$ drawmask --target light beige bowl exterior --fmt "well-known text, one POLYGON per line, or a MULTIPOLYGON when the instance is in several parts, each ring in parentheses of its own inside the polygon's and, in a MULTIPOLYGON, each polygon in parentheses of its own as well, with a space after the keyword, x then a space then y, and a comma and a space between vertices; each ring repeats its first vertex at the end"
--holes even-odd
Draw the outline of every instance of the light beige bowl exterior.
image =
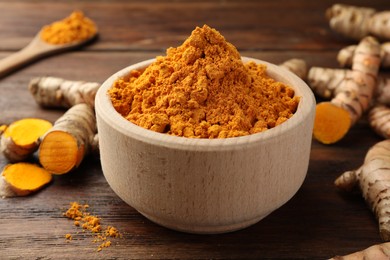
POLYGON ((288 201, 298 191, 304 180, 307 172, 310 154, 315 106, 315 99, 310 89, 301 79, 284 69, 272 64, 255 59, 243 58, 244 62, 250 60, 266 64, 269 75, 279 81, 287 83, 293 87, 297 95, 301 97, 297 112, 289 120, 274 128, 264 132, 247 136, 223 139, 193 139, 158 133, 142 128, 124 119, 113 107, 107 93, 115 80, 132 70, 148 66, 153 60, 142 62, 128 67, 118 72, 105 81, 96 96, 96 110, 100 147, 101 162, 104 176, 115 193, 123 200, 153 222, 172 229, 192 233, 219 233, 228 232, 244 228, 257 222, 288 201))

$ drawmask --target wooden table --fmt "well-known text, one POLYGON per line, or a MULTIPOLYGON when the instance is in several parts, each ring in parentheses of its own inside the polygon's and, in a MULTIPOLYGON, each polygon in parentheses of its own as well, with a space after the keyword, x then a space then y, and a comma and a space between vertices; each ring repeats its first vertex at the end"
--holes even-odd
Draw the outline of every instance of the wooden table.
MULTIPOLYGON (((348 194, 338 191, 333 184, 334 179, 344 171, 360 166, 368 148, 381 140, 368 126, 367 122, 363 117, 342 141, 334 145, 322 145, 313 140, 310 162, 307 177, 301 188, 289 202, 257 224, 238 232, 216 235, 201 235, 187 234, 169 230, 150 222, 118 198, 106 182, 97 156, 88 157, 76 171, 63 176, 55 176, 53 183, 35 195, 0 200, 0 259, 250 259, 323 259, 356 251, 381 242, 375 218, 359 194, 348 194), (112 246, 97 253, 97 246, 88 233, 76 233, 79 229, 61 215, 72 201, 88 203, 92 213, 102 217, 103 224, 116 226, 122 233, 124 238, 113 240, 112 246), (74 234, 74 239, 67 243, 64 237, 66 233, 74 234)), ((24 0, 4 1, 0 0, 0 59, 24 47, 41 27, 66 16, 75 9, 81 9, 98 24, 100 32, 99 40, 85 48, 55 56, 34 63, 0 80, 0 124, 8 124, 20 118, 37 117, 54 121, 65 111, 57 110, 45 110, 37 106, 27 90, 28 81, 33 77, 49 75, 70 79, 102 82, 113 73, 128 65, 164 54, 167 47, 180 45, 196 26, 207 24, 219 30, 242 54, 276 63, 280 63, 290 58, 303 58, 311 66, 337 67, 336 54, 339 49, 353 42, 330 31, 324 16, 325 9, 337 1, 272 0, 266 1, 106 1, 30 1, 24 0)), ((390 8, 390 1, 342 1, 349 4, 368 5, 382 10, 390 8)), ((0 168, 8 162, 0 155, 0 168)))

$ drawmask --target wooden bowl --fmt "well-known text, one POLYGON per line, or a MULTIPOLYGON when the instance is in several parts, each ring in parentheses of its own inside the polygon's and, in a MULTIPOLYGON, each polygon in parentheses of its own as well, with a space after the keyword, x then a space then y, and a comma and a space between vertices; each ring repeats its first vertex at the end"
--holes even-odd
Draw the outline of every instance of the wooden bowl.
POLYGON ((296 113, 284 123, 264 132, 241 137, 221 139, 194 139, 163 134, 144 129, 126 120, 114 109, 107 93, 116 79, 125 75, 134 69, 144 68, 155 60, 149 60, 127 67, 113 75, 103 83, 96 96, 96 110, 100 147, 101 164, 105 178, 115 193, 127 203, 153 222, 172 229, 192 233, 219 233, 228 232, 244 228, 257 222, 284 204, 298 191, 304 180, 307 172, 312 138, 312 131, 315 109, 315 100, 311 90, 301 79, 281 67, 256 59, 243 58, 245 63, 250 60, 267 65, 267 73, 276 80, 286 83, 293 87, 300 100, 296 113))

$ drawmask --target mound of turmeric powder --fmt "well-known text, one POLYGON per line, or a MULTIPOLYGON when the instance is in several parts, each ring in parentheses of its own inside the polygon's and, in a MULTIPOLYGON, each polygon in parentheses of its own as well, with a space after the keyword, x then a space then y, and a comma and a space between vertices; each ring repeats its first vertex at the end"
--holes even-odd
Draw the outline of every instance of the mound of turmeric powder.
POLYGON ((290 87, 269 77, 266 72, 266 66, 251 62, 244 64, 237 49, 230 43, 216 30, 205 25, 201 28, 197 27, 181 46, 167 49, 166 56, 158 56, 155 61, 143 71, 132 71, 125 77, 118 79, 113 85, 109 92, 113 106, 123 117, 136 124, 150 130, 177 136, 200 138, 224 138, 242 136, 260 132, 274 127, 282 123, 292 116, 296 110, 300 99, 294 95, 294 90, 290 87))
POLYGON ((84 41, 89 39, 96 35, 97 31, 97 27, 93 21, 84 15, 84 13, 80 11, 74 11, 67 17, 59 21, 54 22, 51 24, 43 27, 40 35, 42 40, 48 43, 53 44, 63 44, 74 43, 84 41))

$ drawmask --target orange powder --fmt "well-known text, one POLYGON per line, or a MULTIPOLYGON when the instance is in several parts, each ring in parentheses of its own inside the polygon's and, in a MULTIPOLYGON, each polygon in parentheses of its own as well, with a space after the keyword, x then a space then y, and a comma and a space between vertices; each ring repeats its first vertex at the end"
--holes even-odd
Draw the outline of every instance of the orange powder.
POLYGON ((81 11, 74 11, 67 17, 62 20, 53 23, 49 25, 43 27, 41 33, 41 39, 50 44, 65 44, 78 42, 90 39, 92 37, 97 33, 97 28, 94 22, 83 14, 81 11))
POLYGON ((222 138, 242 136, 264 131, 282 123, 292 116, 296 110, 299 100, 294 94, 294 90, 281 82, 277 82, 267 75, 265 65, 258 65, 253 62, 244 64, 236 48, 231 44, 216 30, 205 25, 201 28, 197 27, 183 44, 176 48, 169 48, 165 56, 158 56, 155 62, 142 71, 131 71, 128 76, 118 79, 113 85, 109 92, 114 108, 124 117, 135 124, 154 131, 177 136, 200 138, 222 138))
MULTIPOLYGON (((122 234, 113 226, 108 226, 102 229, 101 223, 101 219, 97 216, 90 215, 90 213, 86 211, 89 207, 88 203, 83 205, 76 202, 71 202, 69 208, 63 215, 68 218, 74 220, 74 225, 79 227, 80 226, 85 230, 89 231, 93 234, 95 238, 93 241, 95 243, 99 243, 97 250, 99 253, 103 248, 111 246, 111 241, 107 238, 121 238, 122 234)), ((74 237, 70 234, 66 234, 65 237, 69 242, 74 237)))

